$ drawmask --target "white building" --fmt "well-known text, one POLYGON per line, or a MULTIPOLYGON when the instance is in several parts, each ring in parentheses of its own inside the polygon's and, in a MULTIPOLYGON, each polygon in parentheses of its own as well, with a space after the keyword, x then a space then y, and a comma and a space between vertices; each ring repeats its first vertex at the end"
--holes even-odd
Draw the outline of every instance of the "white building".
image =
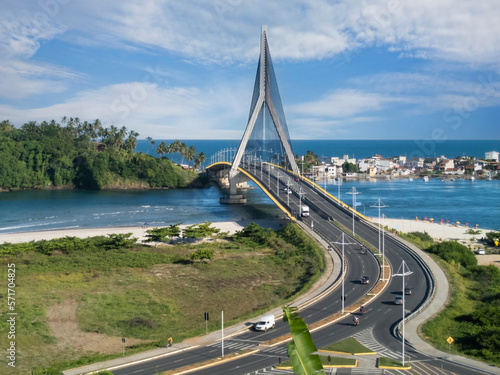
POLYGON ((415 157, 407 160, 405 167, 412 169, 420 169, 424 167, 424 158, 415 157))
POLYGON ((498 162, 499 160, 500 153, 496 151, 485 152, 485 159, 492 160, 494 160, 498 162))

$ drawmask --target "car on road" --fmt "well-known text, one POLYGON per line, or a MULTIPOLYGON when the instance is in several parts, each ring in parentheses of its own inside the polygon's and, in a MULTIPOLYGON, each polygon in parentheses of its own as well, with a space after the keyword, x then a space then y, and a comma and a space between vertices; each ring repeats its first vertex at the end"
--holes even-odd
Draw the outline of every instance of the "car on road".
POLYGON ((274 329, 275 327, 275 320, 274 315, 267 315, 262 317, 258 323, 253 328, 257 331, 262 331, 266 332, 269 329, 274 329))
POLYGON ((370 279, 369 276, 365 275, 361 277, 361 284, 368 284, 370 283, 370 279))
POLYGON ((405 287, 404 292, 405 295, 412 295, 412 287, 405 287))
POLYGON ((485 255, 485 250, 483 249, 478 249, 476 253, 479 255, 485 255))
POLYGON ((403 296, 397 295, 394 301, 395 306, 396 305, 400 305, 403 304, 403 296))

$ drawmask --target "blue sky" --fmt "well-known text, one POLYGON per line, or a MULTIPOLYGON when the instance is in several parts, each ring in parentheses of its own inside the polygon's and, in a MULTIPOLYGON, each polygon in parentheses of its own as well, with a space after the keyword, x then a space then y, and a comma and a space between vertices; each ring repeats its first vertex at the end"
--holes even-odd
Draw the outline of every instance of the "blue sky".
POLYGON ((472 2, 468 0, 426 0, 411 2, 401 0, 367 1, 289 0, 205 0, 176 1, 96 0, 3 0, 0 20, 0 120, 8 119, 18 126, 30 120, 60 120, 64 115, 90 121, 99 118, 105 126, 125 126, 140 133, 140 138, 171 139, 240 139, 246 126, 258 59, 261 24, 269 26, 269 44, 290 134, 294 139, 500 139, 500 9, 495 0, 472 2))

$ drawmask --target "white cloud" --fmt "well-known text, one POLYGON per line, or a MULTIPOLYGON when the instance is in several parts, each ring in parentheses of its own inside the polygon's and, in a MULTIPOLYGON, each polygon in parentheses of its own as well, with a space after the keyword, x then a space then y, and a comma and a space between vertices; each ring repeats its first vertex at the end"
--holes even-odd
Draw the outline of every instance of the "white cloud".
POLYGON ((259 0, 218 0, 214 1, 194 0, 188 2, 172 1, 146 1, 139 3, 132 0, 106 1, 89 0, 85 2, 72 2, 67 6, 60 6, 60 17, 54 17, 68 28, 79 31, 95 42, 108 46, 131 48, 132 45, 166 49, 200 61, 215 62, 253 61, 258 47, 256 42, 261 24, 269 24, 274 58, 304 60, 325 58, 350 50, 374 45, 383 46, 392 50, 401 50, 401 56, 464 62, 497 63, 500 57, 500 46, 498 42, 500 9, 494 0, 486 0, 479 3, 466 0, 425 0, 417 2, 405 2, 401 0, 376 0, 368 2, 355 2, 345 1, 332 3, 326 0, 289 0, 285 7, 282 3, 259 0))
POLYGON ((332 118, 343 118, 357 115, 361 113, 381 110, 390 99, 376 93, 371 93, 350 89, 339 89, 332 93, 315 101, 298 104, 292 106, 288 108, 291 113, 312 115, 321 117, 326 116, 332 118))
POLYGON ((0 105, 0 111, 5 119, 10 119, 17 127, 30 120, 40 121, 53 119, 58 120, 64 116, 75 117, 88 121, 98 118, 107 126, 111 125, 124 126, 139 132, 141 139, 150 136, 159 139, 179 138, 190 139, 236 139, 242 136, 247 114, 247 89, 236 83, 230 88, 221 87, 203 91, 197 88, 163 87, 151 83, 131 82, 131 83, 112 85, 95 90, 87 90, 64 102, 46 107, 22 110, 6 105, 0 105))

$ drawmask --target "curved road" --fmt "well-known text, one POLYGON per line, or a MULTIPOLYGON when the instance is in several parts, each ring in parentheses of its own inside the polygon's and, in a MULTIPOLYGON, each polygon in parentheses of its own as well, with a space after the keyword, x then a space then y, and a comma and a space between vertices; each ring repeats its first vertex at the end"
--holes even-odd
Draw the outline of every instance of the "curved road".
MULTIPOLYGON (((401 360, 402 341, 393 335, 393 331, 403 314, 402 306, 393 304, 395 296, 402 294, 403 277, 393 277, 384 292, 367 307, 367 313, 360 318, 361 324, 357 326, 352 325, 352 316, 348 315, 343 319, 312 334, 317 347, 320 348, 348 337, 353 336, 382 355, 401 360)), ((352 217, 351 213, 307 183, 295 181, 295 177, 275 168, 260 171, 260 164, 248 169, 256 171, 254 176, 273 196, 292 212, 298 213, 300 200, 311 208, 310 217, 304 219, 317 232, 330 243, 342 242, 342 231, 331 223, 332 219, 352 231, 352 217), (286 194, 281 188, 288 184, 292 189, 294 194, 286 194), (280 173, 280 180, 276 179, 280 173)), ((413 294, 405 297, 405 306, 406 314, 417 310, 428 298, 433 286, 433 281, 423 262, 411 253, 411 250, 391 235, 385 235, 385 259, 392 265, 392 274, 396 273, 404 260, 408 269, 414 273, 405 278, 405 284, 413 288, 413 294)), ((344 283, 345 307, 351 305, 365 295, 374 284, 362 285, 359 278, 363 275, 368 275, 372 281, 378 279, 380 272, 380 263, 371 253, 365 254, 361 252, 359 243, 350 236, 345 236, 345 242, 354 243, 344 246, 344 254, 348 265, 344 283)), ((136 374, 154 374, 219 357, 221 353, 221 342, 209 346, 192 349, 162 358, 118 369, 113 371, 115 375, 136 374)), ((244 374, 265 372, 270 374, 270 367, 287 358, 285 344, 274 347, 262 348, 257 353, 194 372, 192 374, 244 374)), ((456 364, 425 356, 414 351, 407 345, 405 349, 405 359, 411 358, 413 368, 426 368, 421 372, 407 371, 406 374, 473 374, 482 373, 475 369, 468 369, 456 364)), ((261 343, 289 333, 289 327, 280 320, 276 320, 276 329, 261 333, 250 330, 225 341, 224 350, 225 355, 244 349, 256 348, 261 343)), ((342 288, 338 288, 325 298, 300 311, 300 315, 309 325, 322 320, 342 310, 342 288)), ((355 234, 378 249, 379 241, 379 233, 376 228, 356 218, 355 225, 355 234)), ((394 370, 386 370, 386 373, 400 373, 394 370)), ((337 248, 342 249, 342 245, 336 244, 337 248)))

